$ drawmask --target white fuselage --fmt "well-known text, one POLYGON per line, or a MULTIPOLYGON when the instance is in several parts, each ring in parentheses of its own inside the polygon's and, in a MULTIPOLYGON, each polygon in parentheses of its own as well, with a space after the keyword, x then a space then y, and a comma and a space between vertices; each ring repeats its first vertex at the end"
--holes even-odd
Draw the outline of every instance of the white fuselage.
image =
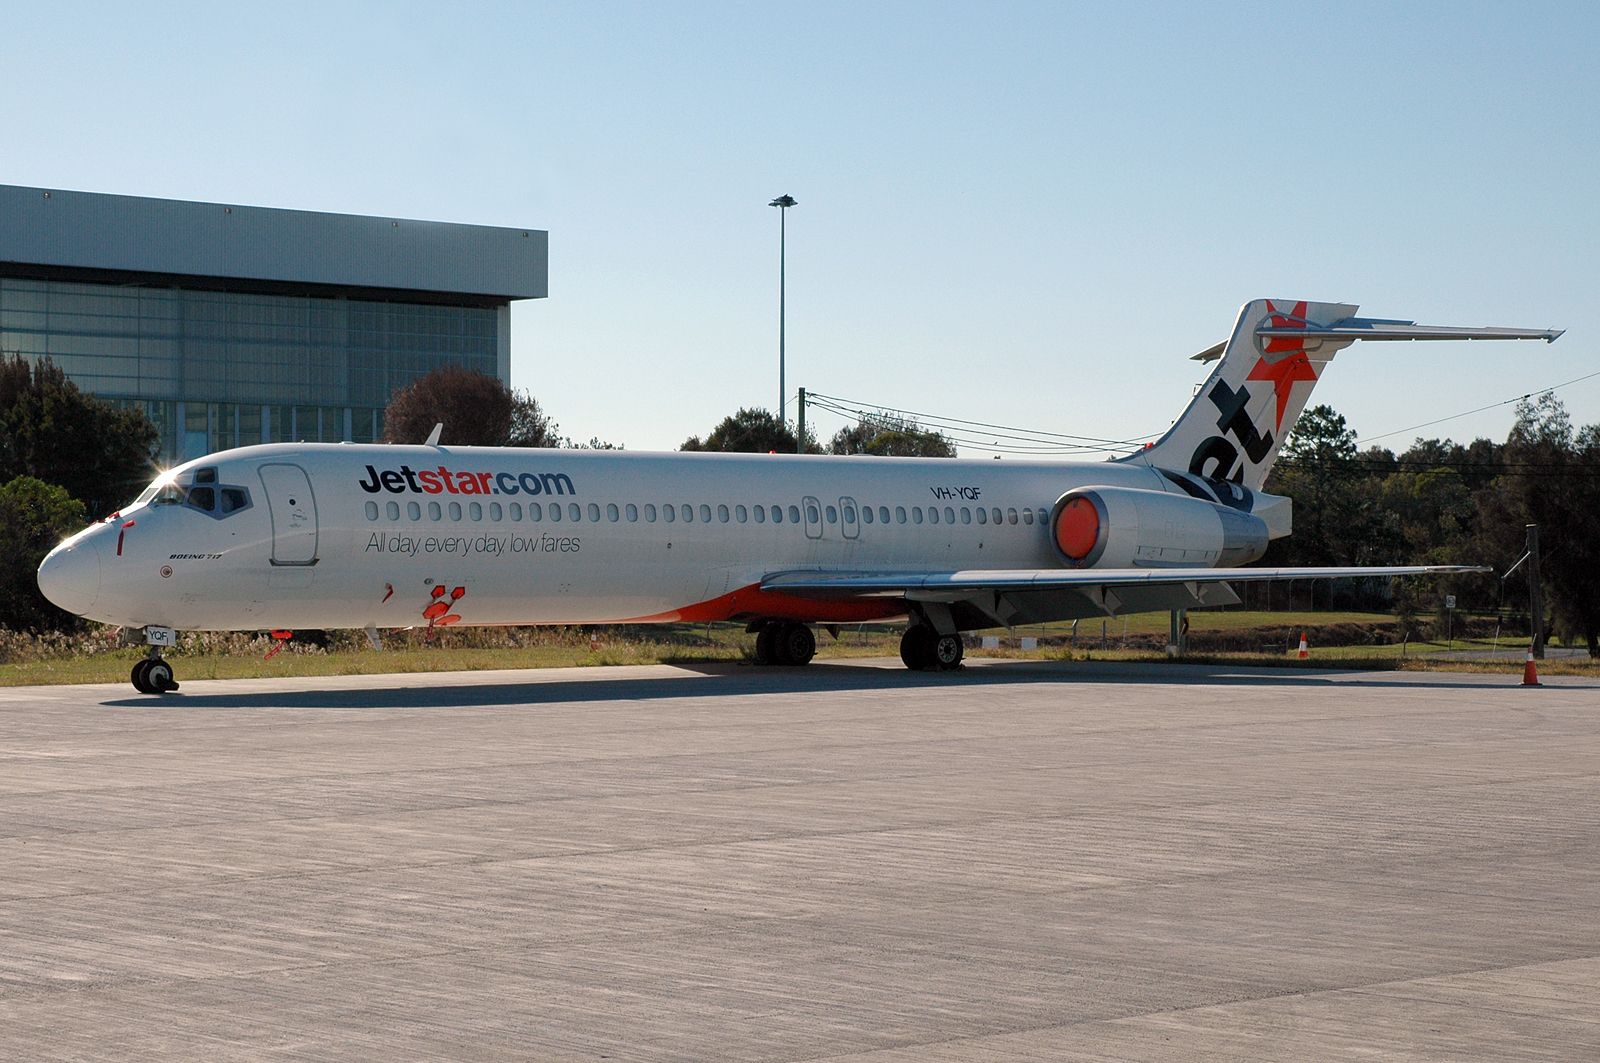
MULTIPOLYGON (((1036 569, 1060 567, 1048 524, 1050 508, 1065 491, 1090 484, 1178 493, 1159 473, 1141 464, 1012 462, 860 457, 700 454, 334 444, 273 444, 219 453, 175 469, 129 509, 65 542, 57 553, 74 555, 70 609, 112 624, 210 630, 607 622, 732 619, 776 615, 824 623, 903 616, 904 601, 876 598, 796 603, 758 590, 762 577, 785 571, 1036 569), (210 499, 210 513, 183 499, 210 499), (217 501, 231 489, 231 513, 217 501)), ((1176 550, 1150 564, 1213 564, 1193 550, 1176 550)))

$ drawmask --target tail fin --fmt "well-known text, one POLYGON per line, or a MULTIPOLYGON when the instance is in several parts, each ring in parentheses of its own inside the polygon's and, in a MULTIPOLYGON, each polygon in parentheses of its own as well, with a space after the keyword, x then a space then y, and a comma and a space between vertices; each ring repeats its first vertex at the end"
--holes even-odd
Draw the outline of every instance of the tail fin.
POLYGON ((1562 334, 1556 330, 1419 326, 1409 321, 1355 318, 1356 305, 1260 299, 1244 305, 1229 340, 1194 357, 1202 361, 1221 359, 1186 410, 1161 439, 1126 459, 1260 489, 1286 436, 1304 408, 1314 386, 1333 355, 1357 339, 1380 340, 1481 339, 1543 339, 1550 342, 1562 334))

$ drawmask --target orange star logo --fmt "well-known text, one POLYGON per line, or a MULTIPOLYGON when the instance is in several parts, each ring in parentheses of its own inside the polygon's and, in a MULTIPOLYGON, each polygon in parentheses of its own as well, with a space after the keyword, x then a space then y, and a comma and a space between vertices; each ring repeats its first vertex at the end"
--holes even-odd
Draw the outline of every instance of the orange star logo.
MULTIPOLYGON (((1300 381, 1316 382, 1317 376, 1304 350, 1304 341, 1294 337, 1270 337, 1265 348, 1265 354, 1286 354, 1276 362, 1269 362, 1265 356, 1255 365, 1247 376, 1246 380, 1267 380, 1272 382, 1276 400, 1276 430, 1281 432, 1281 426, 1294 382, 1300 381)), ((1286 313, 1279 310, 1269 301, 1267 306, 1272 327, 1280 328, 1303 327, 1307 304, 1302 300, 1286 313)))

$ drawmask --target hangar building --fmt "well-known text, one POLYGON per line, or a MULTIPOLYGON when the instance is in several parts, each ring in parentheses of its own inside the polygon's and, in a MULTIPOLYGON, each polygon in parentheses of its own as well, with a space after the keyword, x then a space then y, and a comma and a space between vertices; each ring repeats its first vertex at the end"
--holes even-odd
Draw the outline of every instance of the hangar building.
POLYGON ((543 231, 168 200, 0 185, 0 355, 49 356, 82 389, 111 401, 144 409, 161 431, 163 459, 182 460, 231 446, 273 441, 371 441, 381 435, 381 414, 393 391, 442 364, 458 364, 509 380, 510 302, 547 295, 547 233, 543 231))

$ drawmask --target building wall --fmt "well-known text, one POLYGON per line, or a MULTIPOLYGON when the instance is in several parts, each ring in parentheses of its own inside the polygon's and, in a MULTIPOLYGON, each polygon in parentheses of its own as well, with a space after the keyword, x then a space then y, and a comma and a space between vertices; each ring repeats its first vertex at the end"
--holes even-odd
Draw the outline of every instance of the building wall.
POLYGON ((233 445, 289 440, 371 440, 381 433, 381 412, 394 391, 443 364, 459 365, 505 379, 505 307, 456 306, 298 295, 260 294, 0 277, 0 353, 51 358, 81 388, 106 399, 144 408, 161 431, 164 458, 181 460, 233 445))

